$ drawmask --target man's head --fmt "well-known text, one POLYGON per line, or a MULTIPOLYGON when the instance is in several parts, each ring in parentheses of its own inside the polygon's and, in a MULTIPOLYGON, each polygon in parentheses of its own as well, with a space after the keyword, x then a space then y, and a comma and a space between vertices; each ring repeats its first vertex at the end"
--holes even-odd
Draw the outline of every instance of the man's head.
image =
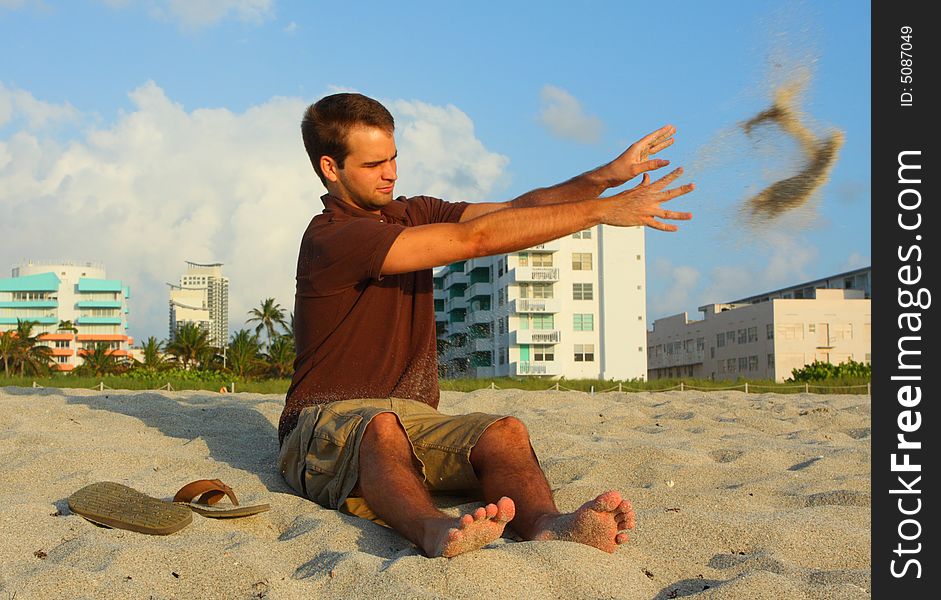
POLYGON ((394 119, 387 109, 377 101, 360 94, 342 93, 324 97, 306 110, 301 126, 304 144, 315 171, 329 191, 344 200, 367 210, 377 210, 390 201, 396 177, 395 166, 394 119))

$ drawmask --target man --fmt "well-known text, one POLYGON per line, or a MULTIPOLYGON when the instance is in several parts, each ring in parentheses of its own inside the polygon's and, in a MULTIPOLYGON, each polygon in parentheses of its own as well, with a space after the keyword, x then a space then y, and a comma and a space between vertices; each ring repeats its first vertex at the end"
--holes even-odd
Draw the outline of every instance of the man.
POLYGON ((506 203, 450 203, 428 197, 394 198, 397 157, 392 116, 379 102, 358 94, 338 94, 325 97, 306 110, 301 131, 313 167, 327 189, 323 213, 313 218, 303 238, 298 259, 295 322, 297 357, 294 376, 279 427, 281 474, 296 491, 326 507, 343 510, 388 524, 430 556, 451 556, 482 547, 500 536, 509 521, 518 534, 528 540, 571 540, 613 552, 636 522, 632 506, 616 491, 605 492, 570 514, 559 513, 524 426, 516 418, 478 413, 451 417, 437 412, 438 394, 432 268, 468 258, 519 251, 599 224, 677 229, 656 219, 690 219, 690 213, 663 210, 660 203, 692 191, 693 184, 666 189, 681 173, 680 168, 652 184, 646 172, 669 164, 649 157, 672 144, 675 127, 666 126, 640 140, 610 163, 552 187, 537 189, 506 203), (460 490, 479 494, 487 504, 455 520, 437 509, 429 493, 460 490), (637 187, 602 199, 600 194, 644 173, 637 187))

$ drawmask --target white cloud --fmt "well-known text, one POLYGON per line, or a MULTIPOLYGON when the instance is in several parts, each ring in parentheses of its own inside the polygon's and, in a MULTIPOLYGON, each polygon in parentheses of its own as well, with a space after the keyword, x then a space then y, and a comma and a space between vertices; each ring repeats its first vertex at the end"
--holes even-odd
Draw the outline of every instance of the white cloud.
MULTIPOLYGON (((0 222, 0 265, 9 266, 25 258, 104 262, 110 277, 122 279, 132 287, 130 331, 139 339, 151 335, 167 337, 167 282, 177 283, 187 261, 220 262, 231 283, 230 328, 242 328, 247 311, 272 295, 284 307, 292 310, 296 259, 300 238, 311 217, 323 210, 319 198, 324 191, 304 151, 298 126, 308 101, 298 98, 274 98, 240 113, 221 108, 185 109, 151 81, 130 92, 133 108, 109 122, 88 127, 80 137, 63 144, 29 113, 44 105, 43 114, 75 114, 71 106, 45 104, 23 92, 0 87, 0 107, 9 106, 11 132, 0 138, 0 202, 5 216, 0 222)), ((400 125, 401 181, 414 193, 439 194, 449 199, 473 198, 490 192, 503 175, 506 159, 487 151, 473 135, 473 124, 459 109, 395 100, 389 103, 400 125)))
POLYGON ((553 134, 561 138, 586 143, 596 142, 600 139, 603 129, 603 123, 599 118, 585 114, 578 100, 568 92, 560 88, 550 85, 545 85, 542 89, 540 95, 542 107, 539 117, 540 122, 553 134))
MULTIPOLYGON (((653 320, 687 311, 691 301, 691 297, 700 280, 700 272, 695 268, 683 265, 675 266, 669 260, 659 257, 648 271, 648 275, 655 277, 658 283, 665 283, 666 287, 654 296, 648 299, 648 308, 655 307, 657 312, 651 315, 653 320)), ((697 318, 693 313, 692 318, 697 318)))
POLYGON ((291 21, 288 25, 284 27, 283 31, 289 34, 293 34, 297 31, 299 27, 297 23, 295 21, 291 21))
POLYGON ((254 24, 259 24, 273 17, 274 9, 274 0, 98 0, 113 8, 124 8, 134 4, 142 4, 152 17, 160 20, 178 22, 183 28, 194 29, 209 26, 231 17, 239 21, 254 24))
POLYGON ((467 115, 452 105, 441 107, 417 101, 396 100, 386 103, 396 120, 396 134, 400 183, 397 192, 409 195, 424 194, 456 201, 472 201, 495 200, 486 196, 504 182, 504 171, 509 161, 507 157, 489 152, 475 136, 473 123, 467 115))
POLYGON ((19 89, 9 89, 0 81, 0 127, 12 119, 14 115, 25 120, 29 129, 38 129, 58 124, 77 121, 80 115, 78 111, 68 103, 58 105, 43 101, 37 99, 27 92, 19 89))
POLYGON ((813 266, 818 257, 817 247, 808 244, 802 239, 779 232, 769 231, 765 235, 762 247, 755 247, 748 250, 757 256, 757 261, 763 266, 756 272, 756 266, 725 266, 714 268, 710 275, 709 284, 703 292, 701 304, 724 302, 796 284, 811 278, 808 269, 813 266), (760 258, 766 254, 768 258, 760 258))
POLYGON ((871 258, 869 255, 865 255, 858 252, 852 252, 844 263, 842 270, 847 271, 858 269, 871 265, 871 258))

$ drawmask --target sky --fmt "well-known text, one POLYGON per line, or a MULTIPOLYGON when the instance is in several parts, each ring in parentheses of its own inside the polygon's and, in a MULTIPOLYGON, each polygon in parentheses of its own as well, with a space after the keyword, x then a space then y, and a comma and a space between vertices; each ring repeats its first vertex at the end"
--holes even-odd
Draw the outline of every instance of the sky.
POLYGON ((247 312, 269 297, 291 311, 299 241, 324 192, 304 151, 298 126, 305 107, 330 92, 357 91, 381 100, 395 116, 399 174, 396 194, 428 194, 455 201, 503 201, 605 164, 642 136, 668 123, 678 127, 674 145, 661 154, 698 188, 669 206, 695 215, 675 233, 646 230, 648 322, 684 311, 698 319, 698 308, 870 265, 870 3, 731 0, 717 3, 590 1, 578 5, 559 2, 325 2, 310 0, 0 0, 0 278, 26 259, 104 263, 108 276, 131 286, 129 333, 138 340, 167 337, 168 283, 178 283, 186 262, 221 262, 230 281, 230 330, 246 327, 247 312), (751 194, 802 169, 798 146, 771 125, 746 135, 740 125, 772 104, 775 89, 797 80, 805 82, 800 101, 803 122, 822 136, 839 129, 846 140, 827 181, 807 204, 773 220, 744 219, 742 208, 751 194))

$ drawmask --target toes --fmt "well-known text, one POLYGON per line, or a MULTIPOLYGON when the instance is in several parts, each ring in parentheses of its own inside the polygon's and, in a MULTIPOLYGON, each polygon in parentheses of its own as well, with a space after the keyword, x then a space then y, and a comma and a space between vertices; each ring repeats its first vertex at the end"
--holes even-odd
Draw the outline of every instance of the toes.
POLYGON ((589 503, 591 509, 597 512, 612 512, 616 510, 622 502, 622 497, 618 491, 610 491, 600 495, 593 501, 589 503))
POLYGON ((499 499, 496 504, 497 510, 496 521, 504 523, 511 521, 515 515, 515 505, 512 499, 504 496, 499 499))
POLYGON ((620 545, 626 543, 629 539, 629 535, 626 533, 620 533, 616 535, 615 540, 616 544, 620 545))
POLYGON ((460 527, 464 528, 470 525, 474 522, 474 517, 470 514, 464 514, 460 519, 460 527))
POLYGON ((487 518, 487 511, 484 507, 480 507, 475 510, 473 514, 474 520, 479 521, 483 520, 487 518))
POLYGON ((499 508, 494 504, 489 504, 485 507, 486 517, 489 519, 493 519, 497 516, 499 508))

